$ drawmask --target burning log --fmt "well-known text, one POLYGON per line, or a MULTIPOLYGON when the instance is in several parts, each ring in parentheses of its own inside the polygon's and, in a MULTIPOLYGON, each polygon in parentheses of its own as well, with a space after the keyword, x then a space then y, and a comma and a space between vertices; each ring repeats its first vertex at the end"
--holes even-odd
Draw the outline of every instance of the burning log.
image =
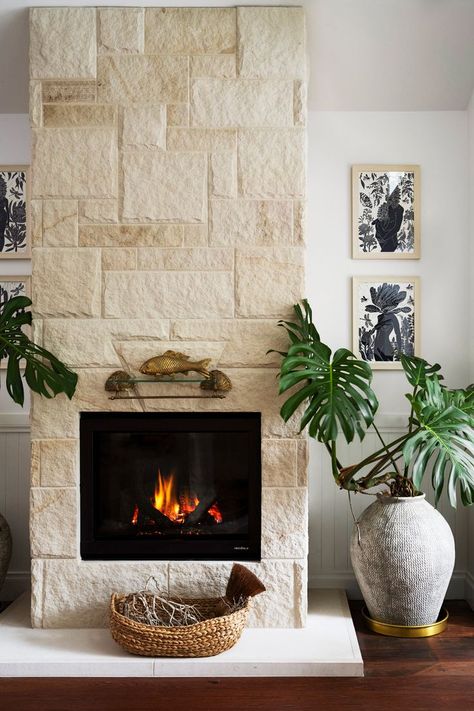
POLYGON ((211 492, 200 499, 198 504, 194 510, 188 514, 182 526, 192 526, 197 524, 201 522, 207 515, 210 508, 216 503, 216 499, 215 492, 211 492))
POLYGON ((153 495, 147 495, 145 487, 134 487, 132 492, 133 500, 129 502, 128 508, 130 512, 128 518, 133 525, 143 525, 149 519, 163 529, 175 528, 181 526, 189 529, 203 522, 220 524, 223 519, 216 500, 216 493, 212 490, 207 492, 201 500, 193 493, 186 489, 179 491, 177 480, 173 473, 163 474, 158 469, 153 495))
POLYGON ((147 517, 152 520, 161 528, 171 528, 176 526, 175 522, 171 520, 159 510, 154 507, 146 496, 147 495, 141 495, 137 501, 138 515, 147 517))

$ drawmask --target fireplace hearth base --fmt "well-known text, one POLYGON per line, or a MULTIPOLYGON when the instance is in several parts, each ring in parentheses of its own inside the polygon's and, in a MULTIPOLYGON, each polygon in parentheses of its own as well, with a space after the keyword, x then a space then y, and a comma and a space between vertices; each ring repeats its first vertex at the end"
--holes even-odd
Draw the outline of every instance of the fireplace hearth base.
POLYGON ((61 629, 29 630, 28 605, 30 600, 26 594, 0 615, 0 677, 242 677, 341 676, 354 677, 363 676, 363 663, 344 590, 311 590, 308 623, 306 630, 282 629, 245 629, 239 642, 223 655, 198 659, 153 659, 128 655, 114 643, 108 630, 70 629, 66 637, 61 629))

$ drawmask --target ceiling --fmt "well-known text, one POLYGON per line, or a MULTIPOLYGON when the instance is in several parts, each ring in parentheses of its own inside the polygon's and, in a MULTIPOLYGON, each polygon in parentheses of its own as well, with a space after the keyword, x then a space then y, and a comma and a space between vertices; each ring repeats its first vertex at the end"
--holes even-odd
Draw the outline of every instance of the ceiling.
MULTIPOLYGON (((309 90, 309 108, 313 110, 384 111, 460 110, 466 109, 474 88, 474 0, 311 0, 278 2, 253 0, 249 5, 303 5, 306 9, 310 73, 309 90)), ((25 113, 28 109, 27 68, 28 46, 28 6, 88 5, 86 0, 0 0, 0 113, 25 113)), ((150 2, 146 0, 101 0, 100 5, 170 6, 231 6, 237 3, 219 0, 172 2, 150 2)))

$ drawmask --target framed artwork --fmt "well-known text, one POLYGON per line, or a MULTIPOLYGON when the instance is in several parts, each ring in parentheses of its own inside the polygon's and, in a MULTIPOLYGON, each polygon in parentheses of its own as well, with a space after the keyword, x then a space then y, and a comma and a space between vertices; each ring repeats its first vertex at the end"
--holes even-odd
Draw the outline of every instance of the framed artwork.
MULTIPOLYGON (((26 296, 31 298, 31 277, 27 276, 14 276, 6 275, 4 276, 0 276, 0 312, 2 311, 4 304, 8 302, 11 298, 18 296, 26 296)), ((0 363, 0 369, 4 370, 7 366, 7 361, 3 358, 0 363)), ((25 327, 27 334, 31 327, 27 326, 25 327)))
POLYGON ((375 369, 401 369, 400 354, 418 355, 419 329, 420 290, 418 277, 366 276, 368 277, 353 277, 353 353, 370 364, 375 369))
POLYGON ((0 165, 0 260, 10 258, 19 259, 31 257, 30 221, 29 216, 29 203, 30 175, 28 166, 8 165, 0 165))
POLYGON ((420 259, 420 167, 415 165, 352 165, 352 225, 353 245, 352 254, 354 259, 420 259))

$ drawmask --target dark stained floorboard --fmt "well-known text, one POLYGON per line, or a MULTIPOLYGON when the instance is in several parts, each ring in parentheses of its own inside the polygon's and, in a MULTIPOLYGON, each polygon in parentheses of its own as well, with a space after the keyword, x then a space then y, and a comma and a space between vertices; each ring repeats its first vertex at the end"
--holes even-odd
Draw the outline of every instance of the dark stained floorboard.
POLYGON ((409 640, 382 637, 365 630, 359 611, 360 603, 351 604, 367 676, 362 679, 339 678, 193 679, 0 679, 0 711, 9 711, 169 711, 468 711, 474 711, 474 614, 465 603, 455 601, 448 604, 451 616, 450 626, 444 634, 431 639, 409 640))

